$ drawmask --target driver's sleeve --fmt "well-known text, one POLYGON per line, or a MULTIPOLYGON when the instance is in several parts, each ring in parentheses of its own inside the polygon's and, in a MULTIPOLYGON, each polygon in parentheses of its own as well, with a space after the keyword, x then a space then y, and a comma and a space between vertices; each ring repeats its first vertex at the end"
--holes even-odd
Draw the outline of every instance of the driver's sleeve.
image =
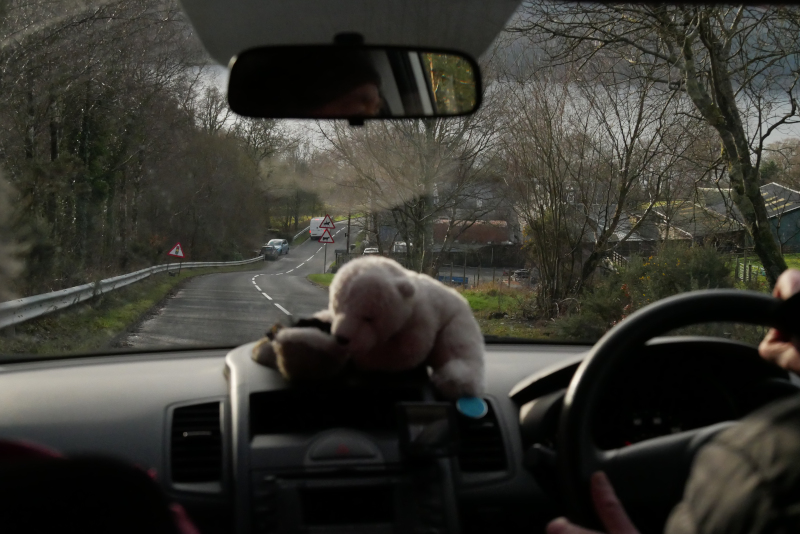
POLYGON ((800 396, 795 396, 769 406, 745 419, 742 423, 720 434, 700 451, 695 460, 681 503, 673 511, 666 525, 666 534, 800 533, 800 396))

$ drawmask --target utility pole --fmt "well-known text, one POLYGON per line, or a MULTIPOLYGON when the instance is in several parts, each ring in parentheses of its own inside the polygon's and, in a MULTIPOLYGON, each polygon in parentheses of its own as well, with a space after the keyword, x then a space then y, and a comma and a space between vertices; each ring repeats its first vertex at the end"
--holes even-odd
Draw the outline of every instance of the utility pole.
POLYGON ((452 248, 449 253, 450 261, 450 275, 449 284, 453 284, 453 263, 452 248))
POLYGON ((346 236, 346 252, 349 256, 350 250, 350 241, 351 219, 351 214, 349 210, 348 212, 348 218, 346 236))
POLYGON ((495 281, 495 266, 493 258, 493 255, 494 249, 492 244, 491 251, 491 255, 492 275, 492 283, 496 282, 495 281))
POLYGON ((466 289, 467 286, 467 276, 466 272, 467 264, 467 251, 465 248, 464 255, 463 278, 463 284, 466 289))

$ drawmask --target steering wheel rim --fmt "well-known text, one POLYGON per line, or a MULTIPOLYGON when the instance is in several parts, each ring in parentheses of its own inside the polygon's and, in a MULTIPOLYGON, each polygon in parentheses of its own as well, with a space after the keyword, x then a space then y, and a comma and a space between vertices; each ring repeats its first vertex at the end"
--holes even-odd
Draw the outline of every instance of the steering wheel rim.
POLYGON ((681 294, 658 301, 632 314, 610 330, 596 343, 575 373, 565 395, 557 436, 558 455, 556 464, 558 481, 568 516, 573 521, 586 526, 594 526, 598 523, 590 495, 589 482, 590 476, 602 462, 603 454, 596 446, 592 437, 591 424, 596 406, 608 379, 615 369, 634 355, 648 340, 680 327, 711 322, 733 322, 773 327, 787 333, 800 334, 800 323, 791 320, 800 306, 800 296, 783 301, 762 293, 738 290, 703 290, 681 294))

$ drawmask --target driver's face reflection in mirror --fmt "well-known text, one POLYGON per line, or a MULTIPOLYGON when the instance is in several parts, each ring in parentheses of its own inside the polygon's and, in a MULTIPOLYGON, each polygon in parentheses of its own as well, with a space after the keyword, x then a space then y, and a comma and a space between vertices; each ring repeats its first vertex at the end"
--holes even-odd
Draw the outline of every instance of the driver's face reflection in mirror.
POLYGON ((343 116, 366 117, 373 117, 379 115, 382 105, 382 101, 377 83, 367 82, 353 88, 330 102, 312 111, 312 115, 323 117, 339 117, 343 116))

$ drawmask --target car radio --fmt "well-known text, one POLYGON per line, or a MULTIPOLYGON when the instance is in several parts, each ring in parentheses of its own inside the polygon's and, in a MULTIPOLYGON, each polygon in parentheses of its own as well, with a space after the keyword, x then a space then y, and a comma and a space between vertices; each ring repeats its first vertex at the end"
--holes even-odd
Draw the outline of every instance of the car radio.
POLYGON ((350 532, 390 532, 394 533, 447 532, 449 519, 456 516, 446 512, 450 460, 445 457, 457 451, 456 425, 452 405, 448 403, 403 402, 396 405, 397 434, 389 439, 377 439, 362 432, 346 429, 334 429, 317 435, 307 443, 296 445, 304 447, 303 468, 289 472, 278 470, 259 470, 252 474, 252 517, 253 533, 287 532, 331 532, 343 530, 350 532))
POLYGON ((454 455, 458 448, 458 427, 452 403, 435 403, 426 370, 418 369, 405 373, 371 375, 351 374, 325 384, 293 384, 290 388, 279 374, 254 362, 251 357, 252 345, 244 345, 225 356, 231 392, 231 421, 237 530, 240 534, 353 532, 430 533, 457 532, 457 508, 453 475, 454 455))

